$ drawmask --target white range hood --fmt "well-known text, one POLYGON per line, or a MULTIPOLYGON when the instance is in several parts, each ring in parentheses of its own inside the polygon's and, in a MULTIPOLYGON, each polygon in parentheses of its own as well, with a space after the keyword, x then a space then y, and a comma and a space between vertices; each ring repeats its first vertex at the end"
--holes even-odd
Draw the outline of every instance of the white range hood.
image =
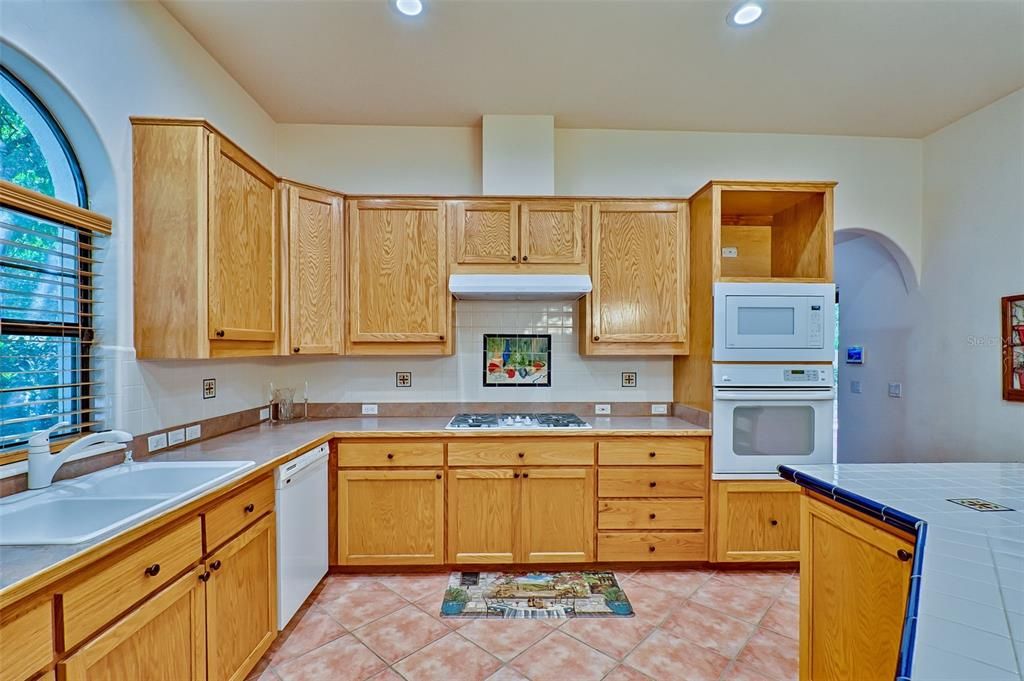
POLYGON ((528 274, 456 274, 449 277, 449 290, 456 299, 463 300, 576 300, 591 292, 592 284, 589 275, 557 274, 546 275, 528 274))

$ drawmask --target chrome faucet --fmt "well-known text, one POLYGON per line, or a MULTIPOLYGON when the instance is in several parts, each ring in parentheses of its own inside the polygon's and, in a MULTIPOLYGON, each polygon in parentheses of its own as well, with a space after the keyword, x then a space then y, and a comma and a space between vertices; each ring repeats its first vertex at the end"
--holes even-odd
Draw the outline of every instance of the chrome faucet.
POLYGON ((59 467, 72 456, 90 447, 103 444, 132 442, 132 435, 126 431, 113 430, 91 433, 77 440, 56 454, 51 454, 50 445, 50 435, 53 431, 71 425, 66 422, 61 422, 49 428, 35 432, 28 441, 28 489, 40 489, 50 486, 59 467))

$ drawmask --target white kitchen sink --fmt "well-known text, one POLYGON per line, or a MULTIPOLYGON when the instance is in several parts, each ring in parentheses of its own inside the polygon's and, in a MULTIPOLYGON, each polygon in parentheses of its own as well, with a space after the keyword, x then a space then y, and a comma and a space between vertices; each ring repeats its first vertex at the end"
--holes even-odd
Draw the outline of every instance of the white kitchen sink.
POLYGON ((123 464, 72 480, 56 483, 49 488, 17 494, 0 501, 0 545, 76 544, 90 540, 124 526, 141 517, 170 507, 218 484, 255 465, 253 461, 229 461, 225 462, 168 462, 123 464))

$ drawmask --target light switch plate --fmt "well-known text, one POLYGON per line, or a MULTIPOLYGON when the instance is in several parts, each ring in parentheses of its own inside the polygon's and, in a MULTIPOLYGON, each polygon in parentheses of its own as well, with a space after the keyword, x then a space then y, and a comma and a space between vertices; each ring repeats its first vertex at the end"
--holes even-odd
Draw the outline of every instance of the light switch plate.
POLYGON ((738 247, 722 247, 722 257, 729 258, 734 258, 738 257, 738 247))
POLYGON ((611 404, 595 404, 595 414, 600 415, 611 415, 611 404))
POLYGON ((378 404, 361 404, 361 414, 366 415, 378 415, 378 404))
POLYGON ((196 440, 201 438, 201 424, 194 424, 186 427, 185 432, 185 437, 186 441, 196 440))
POLYGON ((902 384, 895 382, 890 382, 888 385, 888 396, 895 398, 902 398, 902 384))
POLYGON ((169 446, 173 446, 181 444, 186 441, 185 429, 179 428, 167 433, 167 441, 169 446))
POLYGON ((862 385, 860 380, 852 380, 850 383, 850 392, 856 394, 862 394, 862 385))
POLYGON ((259 417, 261 421, 264 420, 268 420, 270 417, 270 408, 266 407, 261 409, 259 413, 259 417))
POLYGON ((166 433, 160 433, 160 434, 149 436, 147 442, 149 452, 153 452, 168 447, 168 439, 166 433))
POLYGON ((668 411, 668 404, 651 404, 651 415, 667 415, 668 411))

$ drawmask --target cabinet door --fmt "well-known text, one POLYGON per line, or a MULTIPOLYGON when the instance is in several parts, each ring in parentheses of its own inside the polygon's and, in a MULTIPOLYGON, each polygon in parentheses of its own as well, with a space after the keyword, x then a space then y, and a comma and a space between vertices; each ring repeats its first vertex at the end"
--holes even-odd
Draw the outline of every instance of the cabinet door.
POLYGON ((519 503, 519 474, 511 469, 462 469, 448 471, 448 562, 454 563, 483 564, 487 563, 504 564, 514 563, 517 554, 519 503))
POLYGON ((452 202, 456 244, 456 262, 462 264, 482 263, 487 264, 505 264, 518 262, 519 245, 518 203, 503 201, 459 201, 452 202))
POLYGON ((581 264, 584 260, 584 204, 577 202, 555 201, 530 201, 522 204, 521 245, 522 259, 523 263, 550 264, 581 264))
POLYGON ((779 561, 798 561, 800 545, 800 488, 785 481, 735 481, 737 482, 714 482, 714 492, 716 499, 716 560, 720 562, 779 561))
POLYGON ((58 665, 63 681, 106 681, 112 679, 134 679, 140 681, 206 681, 206 633, 201 568, 186 574, 148 600, 58 665))
POLYGON ((835 507, 804 495, 802 501, 800 628, 800 679, 819 681, 852 681, 893 678, 896 671, 911 571, 912 546, 910 542, 835 507))
POLYGON ((442 202, 425 200, 356 200, 349 205, 349 254, 351 258, 349 300, 350 340, 355 343, 437 343, 446 341, 450 317, 450 296, 447 289, 445 221, 442 202))
POLYGON ((210 576, 206 584, 208 663, 208 681, 242 681, 277 637, 276 607, 276 548, 275 513, 265 516, 233 540, 211 555, 205 564, 210 576))
POLYGON ((209 337, 214 340, 275 342, 277 336, 277 251, 275 210, 276 178, 231 143, 212 134, 209 138, 208 302, 209 337))
POLYGON ((594 496, 593 473, 591 468, 567 469, 547 469, 534 468, 522 471, 522 492, 520 522, 521 530, 521 561, 531 563, 587 562, 593 560, 594 524, 594 496))
POLYGON ((288 257, 287 321, 289 354, 336 353, 340 351, 341 315, 340 306, 343 256, 341 198, 335 195, 302 187, 287 186, 288 204, 287 231, 288 257))
POLYGON ((443 475, 440 469, 420 470, 341 471, 338 475, 338 539, 339 563, 343 565, 418 565, 439 564, 443 562, 443 546, 444 492, 443 475))
POLYGON ((675 344, 678 352, 686 351, 688 318, 688 235, 685 205, 670 202, 595 203, 592 221, 592 270, 593 291, 590 297, 590 341, 595 344, 631 343, 642 344, 675 344))

